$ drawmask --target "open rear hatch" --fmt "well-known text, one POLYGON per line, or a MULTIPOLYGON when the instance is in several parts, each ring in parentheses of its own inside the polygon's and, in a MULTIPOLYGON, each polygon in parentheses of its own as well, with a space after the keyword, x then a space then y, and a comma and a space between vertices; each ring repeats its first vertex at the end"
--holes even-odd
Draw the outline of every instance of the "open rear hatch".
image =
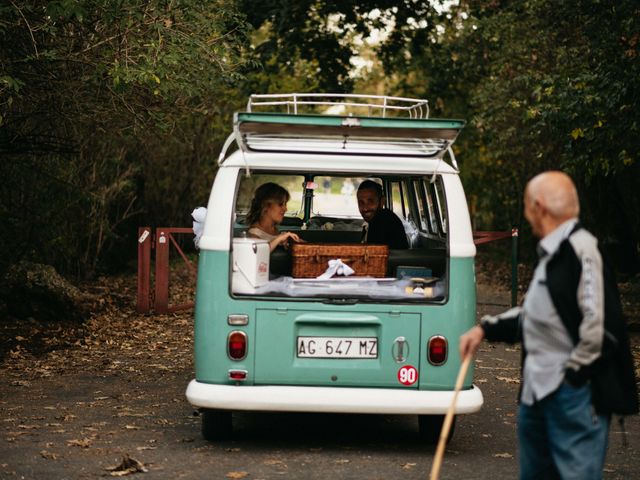
POLYGON ((462 120, 415 118, 348 116, 308 114, 289 114, 266 112, 238 112, 234 118, 234 133, 236 141, 244 151, 291 152, 355 154, 406 156, 442 157, 456 139, 464 124, 462 120))

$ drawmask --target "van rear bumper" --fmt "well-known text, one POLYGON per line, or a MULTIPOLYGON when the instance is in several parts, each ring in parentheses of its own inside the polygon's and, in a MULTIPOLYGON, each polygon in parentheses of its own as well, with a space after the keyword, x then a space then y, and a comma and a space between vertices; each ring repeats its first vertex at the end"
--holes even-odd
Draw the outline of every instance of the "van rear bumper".
MULTIPOLYGON (((398 414, 446 414, 453 397, 453 391, 427 391, 403 389, 359 388, 274 386, 243 386, 208 384, 193 380, 189 383, 186 394, 188 400, 194 407, 229 410, 347 413, 398 414)), ((483 404, 483 395, 479 388, 474 387, 460 392, 457 399, 455 413, 460 415, 479 411, 483 404)))

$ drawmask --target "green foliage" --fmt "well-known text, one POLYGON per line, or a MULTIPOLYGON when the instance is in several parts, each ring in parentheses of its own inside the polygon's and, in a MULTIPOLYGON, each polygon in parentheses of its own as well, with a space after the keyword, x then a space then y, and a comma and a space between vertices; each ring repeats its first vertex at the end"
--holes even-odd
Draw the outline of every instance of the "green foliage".
POLYGON ((505 229, 522 222, 521 194, 527 180, 542 169, 567 169, 579 183, 585 221, 604 239, 616 240, 635 253, 640 235, 640 158, 639 112, 640 104, 640 8, 636 1, 463 0, 458 3, 409 0, 235 0, 14 0, 0 4, 0 176, 0 221, 10 234, 0 235, 0 247, 16 254, 0 260, 0 270, 9 262, 22 259, 52 263, 62 272, 86 274, 129 257, 137 225, 189 225, 191 209, 206 202, 221 144, 230 131, 232 113, 243 108, 249 93, 302 92, 360 92, 430 98, 432 116, 463 118, 470 122, 456 145, 467 190, 476 204, 478 229, 505 229), (377 48, 358 43, 376 29, 388 34, 377 48), (353 73, 356 53, 372 62, 359 78, 353 73))
MULTIPOLYGON (((241 0, 242 10, 247 13, 247 20, 257 29, 267 27, 255 49, 255 54, 265 72, 261 82, 254 83, 254 91, 267 92, 273 85, 272 80, 279 76, 292 78, 300 86, 298 91, 341 92, 350 92, 354 85, 352 58, 357 54, 353 39, 358 36, 367 37, 373 29, 383 29, 395 20, 398 27, 395 31, 404 39, 402 32, 413 27, 408 19, 417 16, 427 16, 435 12, 429 2, 413 0, 267 0, 260 2, 260 8, 255 8, 255 1, 241 0)), ((395 43, 402 41, 394 36, 395 43)))
POLYGON ((583 218, 602 238, 631 243, 636 251, 640 230, 640 217, 637 213, 640 196, 638 189, 640 140, 638 118, 640 107, 640 5, 633 0, 592 2, 584 0, 553 1, 537 0, 510 2, 465 0, 440 16, 436 30, 428 25, 408 33, 402 41, 383 46, 381 50, 387 69, 395 75, 397 88, 408 94, 424 93, 434 101, 436 114, 467 117, 470 124, 458 146, 463 164, 462 171, 470 192, 477 197, 482 228, 507 228, 514 223, 520 223, 522 191, 527 180, 536 173, 551 168, 567 170, 576 179, 582 196, 583 218))
MULTIPOLYGON (((6 180, 0 188, 0 221, 11 228, 12 235, 2 235, 2 246, 19 257, 52 263, 64 272, 89 275, 105 260, 124 259, 122 245, 135 234, 137 223, 188 224, 190 209, 204 201, 214 173, 213 152, 223 140, 232 112, 240 104, 232 89, 239 81, 248 43, 248 27, 232 2, 191 0, 60 0, 54 1, 16 0, 0 8, 0 153, 3 157, 0 172, 6 180), (221 116, 226 118, 224 131, 211 129, 221 116)), ((6 255, 0 266, 17 259, 6 255)))

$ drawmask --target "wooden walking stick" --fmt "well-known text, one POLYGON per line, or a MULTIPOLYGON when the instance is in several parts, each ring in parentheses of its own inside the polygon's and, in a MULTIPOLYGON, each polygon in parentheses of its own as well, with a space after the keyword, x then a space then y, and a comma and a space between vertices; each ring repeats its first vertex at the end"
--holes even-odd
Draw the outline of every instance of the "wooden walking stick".
POLYGON ((453 421, 454 411, 458 395, 460 391, 470 363, 472 355, 468 354, 461 364, 455 385, 453 397, 444 420, 430 475, 430 480, 438 480, 441 465, 447 440, 451 427, 453 421))

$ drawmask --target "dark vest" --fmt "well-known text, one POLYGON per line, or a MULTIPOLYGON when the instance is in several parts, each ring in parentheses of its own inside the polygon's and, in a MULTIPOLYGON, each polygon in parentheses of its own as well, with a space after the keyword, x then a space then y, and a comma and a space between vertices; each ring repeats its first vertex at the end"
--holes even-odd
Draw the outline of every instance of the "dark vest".
MULTIPOLYGON (((625 319, 623 315, 619 294, 615 277, 604 255, 600 252, 602 257, 604 300, 604 327, 605 331, 601 355, 588 369, 586 373, 591 382, 593 403, 598 413, 634 414, 638 412, 638 398, 634 368, 625 319)), ((547 264, 547 286, 555 308, 575 345, 579 339, 579 330, 582 318, 576 293, 581 276, 581 263, 567 237, 561 244, 547 264)), ((571 234, 582 228, 578 223, 571 234)))

